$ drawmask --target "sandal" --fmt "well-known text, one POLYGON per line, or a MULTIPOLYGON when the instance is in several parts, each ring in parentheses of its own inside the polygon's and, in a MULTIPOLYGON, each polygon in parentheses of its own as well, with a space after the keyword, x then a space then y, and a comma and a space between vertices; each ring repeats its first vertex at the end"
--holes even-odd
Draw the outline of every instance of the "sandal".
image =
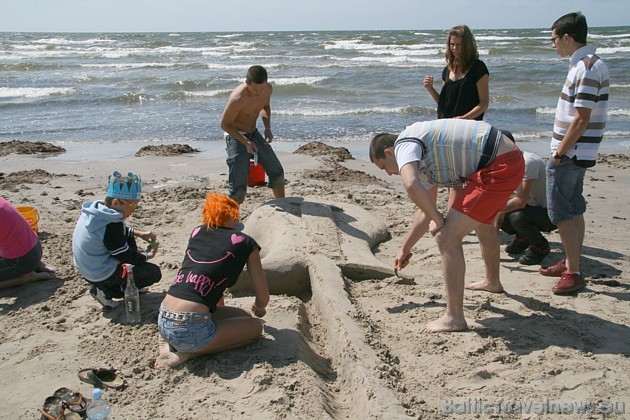
POLYGON ((117 375, 115 369, 109 369, 103 368, 95 369, 89 368, 87 369, 83 369, 79 371, 78 376, 81 381, 91 384, 100 389, 107 389, 111 388, 118 389, 125 387, 125 380, 117 375))
POLYGON ((42 420, 62 420, 66 418, 64 412, 65 411, 64 402, 60 398, 53 396, 48 396, 45 401, 42 409, 40 409, 42 416, 39 418, 42 420))
POLYGON ((61 399, 66 408, 71 411, 85 417, 87 408, 89 404, 89 400, 83 397, 81 393, 73 391, 66 387, 62 387, 54 392, 53 396, 61 399))

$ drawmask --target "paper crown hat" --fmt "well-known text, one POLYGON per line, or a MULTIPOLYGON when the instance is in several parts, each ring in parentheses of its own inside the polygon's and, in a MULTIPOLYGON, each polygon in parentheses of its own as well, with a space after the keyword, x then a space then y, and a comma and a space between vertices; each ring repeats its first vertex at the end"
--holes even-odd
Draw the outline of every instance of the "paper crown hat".
POLYGON ((122 176, 122 174, 116 171, 111 175, 109 175, 108 180, 109 180, 107 194, 108 197, 132 200, 140 200, 142 189, 141 177, 130 172, 126 176, 122 176))

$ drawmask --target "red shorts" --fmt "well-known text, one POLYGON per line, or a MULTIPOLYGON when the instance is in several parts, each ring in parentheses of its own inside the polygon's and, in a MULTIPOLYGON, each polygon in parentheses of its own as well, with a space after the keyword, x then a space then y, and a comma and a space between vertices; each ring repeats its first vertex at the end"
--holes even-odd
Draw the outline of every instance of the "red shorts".
POLYGON ((497 214, 505 209, 507 201, 522 182, 524 174, 524 159, 521 151, 515 146, 515 150, 498 156, 486 167, 470 175, 464 188, 457 196, 452 206, 456 210, 481 223, 492 224, 497 214))

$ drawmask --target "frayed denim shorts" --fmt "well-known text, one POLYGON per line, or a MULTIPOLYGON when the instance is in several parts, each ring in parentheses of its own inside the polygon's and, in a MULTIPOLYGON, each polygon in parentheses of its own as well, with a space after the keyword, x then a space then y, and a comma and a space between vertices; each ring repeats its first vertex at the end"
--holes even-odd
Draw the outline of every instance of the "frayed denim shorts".
POLYGON ((212 319, 210 313, 186 312, 175 312, 169 311, 161 307, 158 318, 158 329, 162 337, 176 350, 182 352, 195 352, 201 350, 213 339, 216 334, 216 325, 212 319))

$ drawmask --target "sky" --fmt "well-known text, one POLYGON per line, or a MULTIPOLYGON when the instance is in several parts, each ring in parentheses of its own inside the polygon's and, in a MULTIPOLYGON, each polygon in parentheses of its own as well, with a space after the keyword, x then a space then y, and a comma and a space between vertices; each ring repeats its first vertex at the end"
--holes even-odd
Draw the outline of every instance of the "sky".
POLYGON ((466 24, 473 29, 549 28, 557 18, 569 12, 580 11, 586 16, 589 27, 630 25, 630 0, 574 0, 570 2, 559 0, 449 0, 445 1, 397 0, 99 0, 0 0, 0 32, 232 32, 255 31, 352 30, 399 30, 446 29, 459 24, 466 24))

